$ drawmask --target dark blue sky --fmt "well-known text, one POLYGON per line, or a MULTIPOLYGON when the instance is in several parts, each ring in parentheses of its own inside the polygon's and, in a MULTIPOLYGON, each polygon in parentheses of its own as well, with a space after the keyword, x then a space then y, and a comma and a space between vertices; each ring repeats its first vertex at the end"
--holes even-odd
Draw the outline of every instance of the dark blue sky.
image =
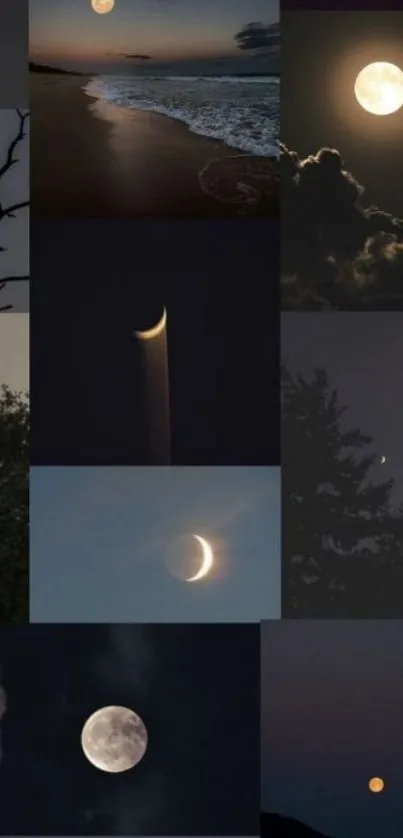
POLYGON ((259 828, 259 733, 260 629, 258 625, 127 626, 85 625, 13 625, 0 625, 1 682, 7 694, 7 709, 2 718, 1 807, 1 835, 40 836, 80 835, 133 836, 257 835, 259 828), (96 769, 85 757, 80 743, 82 726, 94 710, 114 703, 136 710, 148 730, 148 747, 143 759, 133 770, 113 774, 96 769))
POLYGON ((263 48, 241 50, 233 38, 248 22, 257 21, 269 25, 279 21, 279 0, 206 0, 202 3, 196 0, 117 0, 112 12, 102 15, 94 13, 89 0, 70 0, 66 3, 56 3, 52 0, 30 0, 30 55, 36 61, 93 72, 125 72, 162 69, 166 72, 180 71, 185 62, 189 69, 192 61, 200 72, 222 68, 227 60, 237 58, 241 73, 244 65, 254 61, 263 48))
POLYGON ((135 468, 93 467, 56 468, 38 467, 31 470, 31 618, 35 621, 72 622, 257 622, 263 618, 278 618, 280 614, 280 468, 256 468, 135 468), (213 568, 206 580, 191 584, 179 581, 167 571, 167 560, 188 547, 199 555, 200 549, 190 537, 195 532, 210 541, 216 558, 213 568))
POLYGON ((403 833, 403 774, 402 770, 403 740, 402 712, 403 700, 403 621, 318 621, 284 620, 263 623, 261 633, 262 809, 296 818, 334 838, 400 838, 403 833), (368 791, 367 783, 372 776, 382 776, 386 789, 376 796, 368 791))

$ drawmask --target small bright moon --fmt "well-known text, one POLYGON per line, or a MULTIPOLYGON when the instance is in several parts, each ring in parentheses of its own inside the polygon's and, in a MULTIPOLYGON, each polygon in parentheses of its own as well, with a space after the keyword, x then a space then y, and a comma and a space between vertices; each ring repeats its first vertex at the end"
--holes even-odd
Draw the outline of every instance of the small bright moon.
POLYGON ((113 9, 115 4, 115 0, 91 0, 91 4, 93 11, 99 14, 104 14, 109 13, 113 9))
POLYGON ((387 457, 383 456, 381 458, 381 464, 387 463, 386 462, 386 458, 387 457))
POLYGON ((359 73, 355 82, 354 90, 357 101, 366 111, 376 115, 388 115, 398 110, 403 104, 403 73, 401 69, 393 64, 385 62, 375 62, 364 67, 359 73))
POLYGON ((384 790, 384 782, 382 778, 378 777, 374 777, 369 780, 368 785, 370 791, 374 793, 378 793, 384 790))
POLYGON ((178 537, 169 545, 165 559, 166 565, 169 571, 174 577, 183 582, 192 583, 200 581, 209 576, 214 564, 214 558, 213 549, 208 540, 200 535, 192 534, 189 534, 178 537))

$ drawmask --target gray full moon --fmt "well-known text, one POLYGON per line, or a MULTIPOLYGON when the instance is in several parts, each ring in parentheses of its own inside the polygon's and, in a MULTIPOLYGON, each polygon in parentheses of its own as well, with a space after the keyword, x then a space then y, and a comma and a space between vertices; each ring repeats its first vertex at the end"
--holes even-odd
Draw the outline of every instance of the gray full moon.
POLYGON ((135 766, 143 757, 146 751, 148 738, 146 728, 142 720, 134 711, 122 706, 106 706, 93 713, 84 724, 81 735, 81 743, 83 751, 88 760, 96 767, 101 770, 112 773, 116 773, 128 770, 135 766))

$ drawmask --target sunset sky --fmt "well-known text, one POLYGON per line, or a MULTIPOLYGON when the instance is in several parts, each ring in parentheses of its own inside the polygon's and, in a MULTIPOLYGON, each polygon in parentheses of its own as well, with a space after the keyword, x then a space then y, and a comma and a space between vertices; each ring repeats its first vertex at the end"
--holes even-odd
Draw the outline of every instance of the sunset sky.
POLYGON ((118 0, 111 14, 99 15, 93 12, 89 0, 71 0, 63 5, 52 0, 33 0, 30 4, 30 54, 33 61, 89 72, 130 72, 135 68, 137 72, 188 72, 193 68, 195 72, 223 73, 250 72, 264 72, 265 61, 277 47, 276 34, 269 27, 279 20, 279 0, 207 0, 202 5, 196 0, 118 0), (252 20, 266 25, 263 33, 252 34, 247 43, 239 47, 235 37, 252 20))

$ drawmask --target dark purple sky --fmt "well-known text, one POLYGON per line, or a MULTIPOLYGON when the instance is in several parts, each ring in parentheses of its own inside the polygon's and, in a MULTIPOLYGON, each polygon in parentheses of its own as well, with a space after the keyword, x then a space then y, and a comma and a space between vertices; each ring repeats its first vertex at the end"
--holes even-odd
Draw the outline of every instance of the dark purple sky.
POLYGON ((396 483, 393 497, 396 502, 403 500, 403 378, 402 368, 403 348, 403 312, 340 312, 298 313, 290 312, 282 314, 282 361, 293 371, 310 377, 315 367, 320 366, 327 370, 330 385, 338 389, 339 403, 347 407, 342 423, 349 427, 359 427, 362 432, 373 437, 373 443, 367 451, 386 456, 387 462, 382 466, 379 461, 373 468, 371 476, 375 482, 393 477, 396 483))
POLYGON ((282 621, 262 622, 261 637, 261 665, 262 809, 296 818, 334 838, 401 838, 403 831, 403 731, 402 718, 403 696, 403 621, 282 621), (368 778, 381 775, 385 782, 384 791, 376 796, 367 790, 368 778))
POLYGON ((403 0, 282 0, 281 5, 282 9, 287 10, 291 9, 296 10, 339 10, 343 9, 348 11, 357 10, 365 11, 370 10, 401 10, 403 6, 403 0))

